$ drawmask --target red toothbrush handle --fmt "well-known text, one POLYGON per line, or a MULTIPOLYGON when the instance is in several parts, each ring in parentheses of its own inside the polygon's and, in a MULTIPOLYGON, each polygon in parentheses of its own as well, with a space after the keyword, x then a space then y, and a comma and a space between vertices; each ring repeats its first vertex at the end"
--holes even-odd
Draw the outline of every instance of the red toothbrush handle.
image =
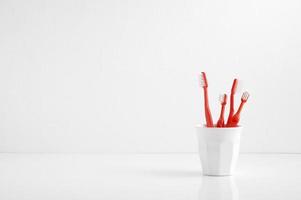
POLYGON ((230 109, 228 118, 227 122, 227 126, 229 126, 229 124, 230 124, 235 111, 234 110, 234 97, 238 83, 238 80, 236 79, 234 79, 231 90, 230 101, 230 109))
POLYGON ((236 127, 238 124, 240 120, 240 114, 245 103, 245 102, 242 101, 237 112, 235 113, 231 119, 230 123, 228 124, 230 125, 226 124, 230 127, 236 127))
POLYGON ((218 122, 217 123, 217 127, 224 127, 224 115, 225 105, 222 105, 221 110, 220 116, 218 122))
POLYGON ((206 86, 204 89, 205 105, 205 115, 206 119, 207 127, 213 127, 213 122, 209 106, 208 94, 206 86))
POLYGON ((205 108, 205 114, 207 123, 207 127, 213 127, 213 122, 210 110, 207 108, 205 108))
POLYGON ((232 118, 234 114, 234 94, 231 93, 230 100, 230 109, 228 118, 227 123, 227 127, 231 122, 232 118))

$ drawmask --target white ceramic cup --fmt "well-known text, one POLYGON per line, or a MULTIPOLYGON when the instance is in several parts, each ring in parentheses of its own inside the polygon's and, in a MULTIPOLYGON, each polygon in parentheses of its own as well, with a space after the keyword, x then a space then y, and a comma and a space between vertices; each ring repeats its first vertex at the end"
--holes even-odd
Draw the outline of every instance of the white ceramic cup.
POLYGON ((220 176, 232 175, 235 169, 239 153, 240 138, 242 127, 216 128, 209 128, 202 125, 196 126, 197 130, 198 141, 199 147, 199 155, 202 165, 203 175, 220 176))

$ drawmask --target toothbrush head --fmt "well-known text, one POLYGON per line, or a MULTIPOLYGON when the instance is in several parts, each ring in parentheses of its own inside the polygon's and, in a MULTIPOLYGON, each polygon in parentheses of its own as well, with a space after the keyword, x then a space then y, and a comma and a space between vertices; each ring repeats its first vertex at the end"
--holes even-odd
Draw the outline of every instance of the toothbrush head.
POLYGON ((219 96, 219 100, 221 104, 222 105, 226 105, 227 103, 227 95, 226 94, 222 94, 219 96))
POLYGON ((205 72, 202 72, 199 77, 199 82, 201 87, 205 88, 209 87, 208 86, 207 80, 205 72))
POLYGON ((250 95, 247 91, 243 93, 241 99, 242 102, 247 102, 248 99, 250 95))

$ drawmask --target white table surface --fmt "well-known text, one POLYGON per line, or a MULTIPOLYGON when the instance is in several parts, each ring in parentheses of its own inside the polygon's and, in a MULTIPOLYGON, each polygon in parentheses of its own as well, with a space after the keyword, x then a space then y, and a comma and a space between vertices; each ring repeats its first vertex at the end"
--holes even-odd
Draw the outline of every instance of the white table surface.
POLYGON ((115 199, 140 200, 147 199, 152 200, 156 199, 189 200, 201 199, 220 200, 236 199, 247 200, 289 199, 290 200, 301 199, 301 154, 241 154, 235 176, 229 177, 205 177, 201 175, 201 168, 197 154, 115 154, 111 155, 101 154, 10 154, 0 153, 0 200, 17 200, 28 199, 32 200, 63 199, 115 199))

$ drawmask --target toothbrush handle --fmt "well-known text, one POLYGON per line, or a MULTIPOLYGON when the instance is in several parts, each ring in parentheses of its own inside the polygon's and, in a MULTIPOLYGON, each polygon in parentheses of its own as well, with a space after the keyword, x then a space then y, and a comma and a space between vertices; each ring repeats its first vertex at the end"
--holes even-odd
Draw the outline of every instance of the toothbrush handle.
POLYGON ((222 105, 221 110, 220 116, 218 122, 217 123, 217 127, 224 127, 224 115, 225 105, 222 105))
POLYGON ((236 112, 232 118, 230 124, 228 124, 232 127, 236 127, 238 124, 240 120, 240 114, 242 110, 245 103, 245 102, 242 101, 240 104, 240 105, 237 112, 236 112))
POLYGON ((227 123, 227 127, 231 122, 231 120, 233 116, 235 111, 234 110, 234 95, 235 94, 231 93, 230 98, 230 109, 228 118, 227 123))
POLYGON ((228 118, 227 123, 227 127, 229 124, 229 122, 230 124, 235 111, 234 110, 234 95, 235 95, 238 83, 238 80, 236 79, 234 79, 231 90, 230 101, 230 109, 228 118))
POLYGON ((245 103, 244 101, 241 101, 240 105, 238 109, 238 110, 235 115, 241 116, 240 115, 240 114, 242 110, 245 103))
POLYGON ((204 99, 205 109, 205 115, 206 119, 207 127, 213 127, 213 122, 210 110, 208 96, 208 92, 206 86, 204 89, 204 97, 205 101, 204 99))

